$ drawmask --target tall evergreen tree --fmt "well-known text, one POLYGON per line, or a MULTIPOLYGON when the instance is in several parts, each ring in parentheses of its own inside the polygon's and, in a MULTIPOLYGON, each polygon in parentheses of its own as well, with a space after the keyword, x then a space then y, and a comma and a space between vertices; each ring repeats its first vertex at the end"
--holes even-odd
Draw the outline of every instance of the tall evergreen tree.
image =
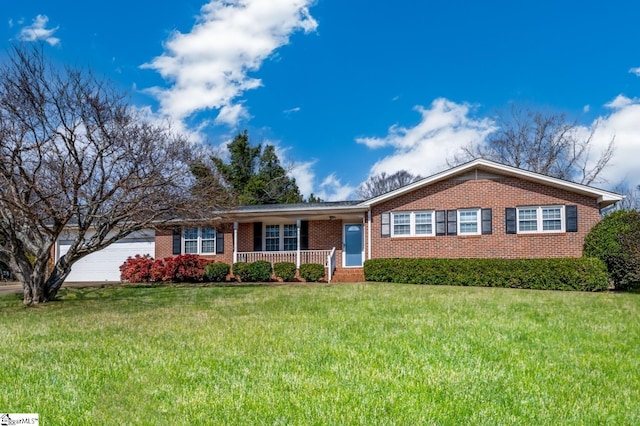
POLYGON ((294 178, 287 176, 287 172, 282 166, 273 146, 269 145, 261 146, 251 146, 247 132, 245 131, 236 136, 227 146, 230 155, 229 162, 225 163, 221 158, 213 156, 211 157, 216 173, 201 162, 192 164, 192 172, 197 179, 196 187, 201 189, 208 186, 206 180, 210 180, 214 176, 218 175, 231 191, 240 205, 248 205, 291 203, 302 202, 302 197, 294 178))

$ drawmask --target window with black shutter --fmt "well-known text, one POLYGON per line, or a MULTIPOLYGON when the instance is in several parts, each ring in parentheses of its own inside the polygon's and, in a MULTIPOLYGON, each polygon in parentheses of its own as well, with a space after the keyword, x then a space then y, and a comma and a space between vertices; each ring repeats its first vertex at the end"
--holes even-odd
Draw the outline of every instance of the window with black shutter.
POLYGON ((481 209, 481 232, 483 235, 487 235, 492 234, 492 209, 481 209))
POLYGON ((309 248, 309 221, 303 220, 300 223, 300 249, 303 250, 308 250, 309 248))
POLYGON ((182 250, 182 232, 181 228, 174 228, 172 232, 172 254, 175 255, 180 255, 182 250))
POLYGON ((260 222, 254 222, 253 225, 253 239, 254 251, 262 251, 262 223, 260 222))
POLYGON ((390 237, 391 235, 391 229, 390 218, 391 214, 388 212, 384 212, 386 213, 381 213, 381 236, 384 237, 390 237))
POLYGON ((505 208, 505 214, 506 234, 517 234, 517 223, 516 208, 505 208))
POLYGON ((566 232, 578 232, 578 212, 577 205, 569 205, 565 207, 566 232))
POLYGON ((436 230, 436 235, 439 236, 446 235, 446 211, 442 210, 440 210, 435 212, 436 230))
POLYGON ((457 210, 447 210, 447 235, 456 235, 457 233, 457 210))

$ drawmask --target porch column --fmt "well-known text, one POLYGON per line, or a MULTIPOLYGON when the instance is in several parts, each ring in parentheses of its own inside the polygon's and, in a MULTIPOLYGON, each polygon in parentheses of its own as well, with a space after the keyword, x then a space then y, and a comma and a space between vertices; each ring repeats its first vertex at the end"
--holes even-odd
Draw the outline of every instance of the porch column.
POLYGON ((368 216, 367 237, 367 259, 371 260, 371 212, 371 208, 369 208, 368 212, 368 216))
POLYGON ((234 222, 233 225, 233 263, 237 263, 238 242, 237 236, 238 226, 238 222, 234 222))
POLYGON ((299 218, 296 222, 297 230, 297 241, 296 262, 296 267, 300 269, 301 261, 301 221, 299 218))

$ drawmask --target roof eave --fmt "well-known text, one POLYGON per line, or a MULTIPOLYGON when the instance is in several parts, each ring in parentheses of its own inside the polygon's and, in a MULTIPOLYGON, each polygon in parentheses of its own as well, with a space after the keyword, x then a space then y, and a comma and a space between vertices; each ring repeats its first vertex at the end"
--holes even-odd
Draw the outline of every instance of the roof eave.
POLYGON ((483 159, 477 159, 470 162, 436 174, 398 189, 363 202, 360 205, 372 206, 412 191, 416 189, 430 185, 456 175, 475 169, 480 169, 493 172, 500 172, 506 175, 520 178, 531 181, 544 183, 547 185, 592 197, 597 199, 601 208, 612 204, 623 199, 622 195, 592 187, 548 176, 483 159))

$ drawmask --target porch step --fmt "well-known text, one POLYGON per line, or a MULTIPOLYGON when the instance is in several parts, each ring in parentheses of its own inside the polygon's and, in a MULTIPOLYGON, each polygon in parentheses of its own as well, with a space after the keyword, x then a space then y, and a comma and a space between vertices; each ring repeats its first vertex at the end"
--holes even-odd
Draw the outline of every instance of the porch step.
POLYGON ((331 282, 334 283, 344 283, 361 282, 365 281, 363 268, 340 268, 335 270, 331 282))

